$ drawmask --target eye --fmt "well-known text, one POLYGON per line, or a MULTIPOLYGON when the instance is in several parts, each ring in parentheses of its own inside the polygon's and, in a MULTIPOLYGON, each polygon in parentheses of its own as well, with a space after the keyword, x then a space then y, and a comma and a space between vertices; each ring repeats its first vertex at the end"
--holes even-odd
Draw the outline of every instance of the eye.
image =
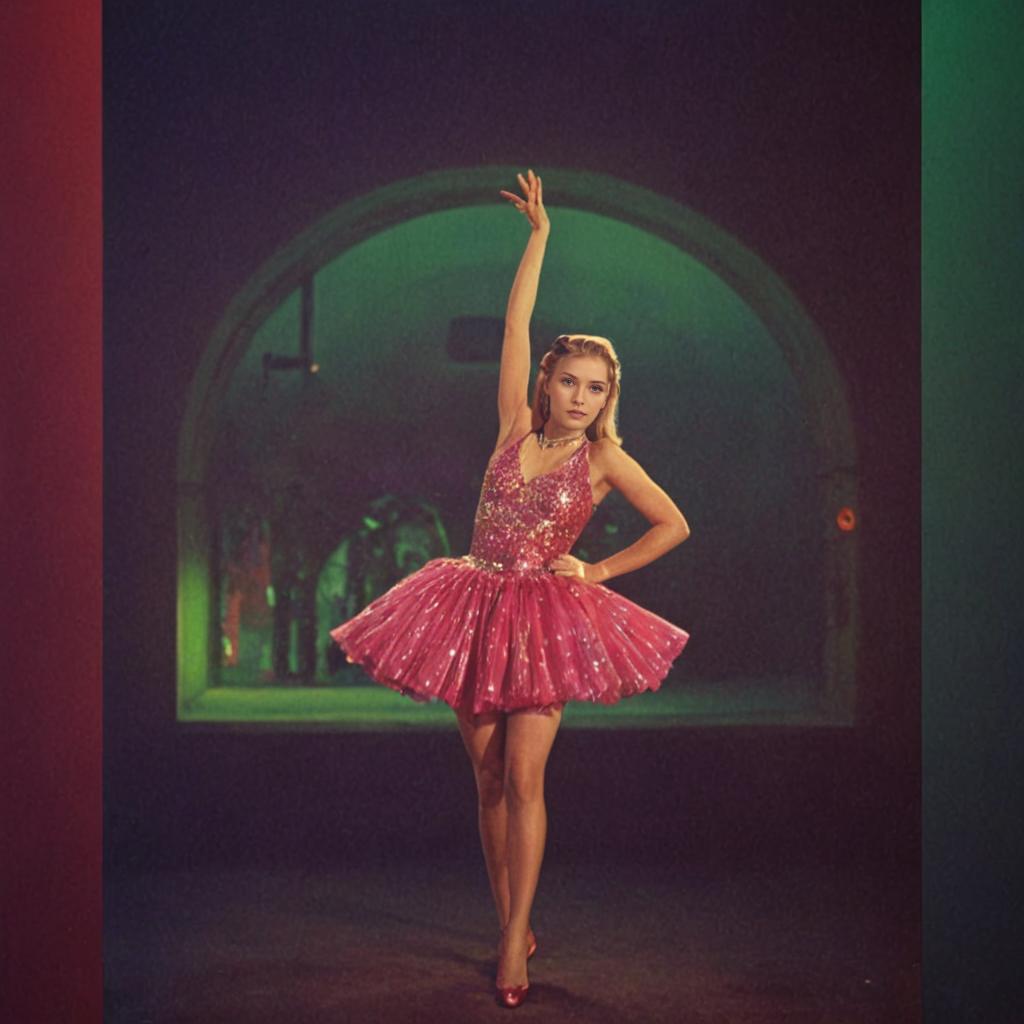
POLYGON ((603 393, 604 387, 598 384, 594 384, 591 389, 596 393, 603 393))
POLYGON ((562 383, 571 386, 573 382, 572 378, 567 377, 563 377, 561 380, 562 383))

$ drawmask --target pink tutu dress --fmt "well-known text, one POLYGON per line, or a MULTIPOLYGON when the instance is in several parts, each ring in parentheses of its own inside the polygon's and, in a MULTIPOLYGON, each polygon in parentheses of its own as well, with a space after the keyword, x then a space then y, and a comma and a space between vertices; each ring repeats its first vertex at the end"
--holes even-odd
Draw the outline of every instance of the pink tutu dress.
POLYGON ((553 470, 525 482, 519 452, 527 434, 493 454, 483 480, 469 555, 431 559, 329 634, 352 662, 360 664, 372 679, 419 701, 440 700, 472 714, 530 708, 541 710, 573 700, 610 704, 646 690, 657 690, 690 634, 603 585, 555 575, 546 566, 554 557, 569 552, 593 512, 587 441, 553 470))

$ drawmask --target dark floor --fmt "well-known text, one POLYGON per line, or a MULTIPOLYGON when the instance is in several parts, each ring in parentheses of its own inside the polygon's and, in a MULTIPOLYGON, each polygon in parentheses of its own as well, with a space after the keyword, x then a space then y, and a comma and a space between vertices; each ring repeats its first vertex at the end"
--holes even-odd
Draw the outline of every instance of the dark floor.
MULTIPOLYGON (((493 995, 497 926, 482 861, 440 858, 438 862, 328 869, 212 868, 126 873, 106 878, 106 1021, 116 1024, 260 1024, 264 1022, 469 1022, 502 1017, 493 995)), ((540 949, 530 964, 531 990, 519 1018, 538 1021, 637 1022, 684 1024, 907 1024, 918 1021, 919 939, 912 883, 844 867, 736 868, 569 862, 547 858, 532 917, 540 949)))

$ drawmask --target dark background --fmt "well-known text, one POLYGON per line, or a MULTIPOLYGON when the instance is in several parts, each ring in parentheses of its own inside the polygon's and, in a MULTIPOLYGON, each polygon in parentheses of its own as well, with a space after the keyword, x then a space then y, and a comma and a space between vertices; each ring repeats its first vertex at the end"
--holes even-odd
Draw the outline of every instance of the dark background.
POLYGON ((787 281, 823 333, 848 387, 861 456, 862 634, 859 725, 855 730, 749 730, 618 735, 562 734, 551 764, 552 847, 571 855, 594 844, 579 783, 610 796, 599 845, 648 857, 749 856, 753 851, 813 859, 854 852, 882 870, 911 877, 918 857, 919 653, 919 567, 918 13, 907 4, 842 12, 801 4, 728 3, 515 5, 307 4, 291 7, 229 3, 207 5, 110 3, 104 9, 105 364, 105 754, 106 858, 110 870, 178 862, 327 860, 466 845, 474 812, 472 778, 456 735, 269 734, 184 730, 174 721, 176 445, 187 387, 218 316, 255 269, 299 232, 343 201, 391 181, 445 167, 490 163, 587 169, 614 175, 679 200, 733 233, 787 281), (628 822, 637 807, 647 823, 639 838, 628 822))
MULTIPOLYGON (((1014 957, 1019 841, 1019 643, 1013 645, 1020 535, 1007 517, 1014 509, 1013 438, 1018 435, 1020 224, 1019 78, 1014 60, 1021 33, 1020 11, 933 2, 925 7, 925 67, 933 87, 926 95, 925 250, 927 270, 925 461, 928 674, 926 732, 926 976, 930 1020, 1013 1019, 1008 994, 1020 985, 1014 957)), ((99 264, 99 6, 46 0, 29 8, 5 8, 5 38, 16 42, 20 59, 3 63, 4 93, 19 96, 3 188, 5 265, 17 284, 4 323, 7 339, 22 338, 20 373, 4 375, 6 424, 19 461, 5 461, 6 564, 10 604, 12 718, 4 751, 12 817, 24 825, 5 837, 6 938, 4 1007, 37 1020, 99 1019, 98 792, 99 604, 99 319, 95 301, 99 264), (67 342, 63 357, 54 360, 54 339, 67 342), (40 553, 51 570, 39 573, 40 553)), ((147 531, 172 538, 169 500, 148 505, 158 516, 135 531, 131 557, 164 568, 162 584, 108 603, 114 624, 135 601, 159 601, 161 671, 170 679, 173 552, 148 541, 147 531)), ((131 429, 109 438, 115 467, 134 448, 136 470, 157 435, 128 380, 107 401, 131 429)), ((133 335, 113 332, 106 360, 137 372, 149 359, 182 390, 187 376, 177 347, 132 355, 131 341, 154 336, 157 323, 139 321, 133 335)), ((174 223, 167 197, 147 196, 144 176, 138 174, 132 215, 113 211, 109 243, 174 223)), ((754 174, 750 146, 733 137, 730 160, 718 163, 719 178, 739 183, 718 200, 738 199, 745 184, 783 191, 790 184, 754 174)), ((274 224, 279 201, 309 208, 295 220, 304 225, 325 208, 308 199, 316 174, 259 204, 260 222, 274 224)), ((123 770, 137 711, 122 693, 107 742, 112 764, 123 770)), ((150 286, 172 294, 182 274, 150 236, 168 280, 152 270, 145 275, 150 286)), ((132 123, 139 163, 156 164, 145 152, 165 125, 132 123)), ((831 204, 835 181, 819 192, 794 189, 789 208, 831 204)), ((511 116, 528 97, 517 87, 512 107, 492 110, 505 132, 530 133, 511 116)), ((126 634, 116 664, 130 670, 129 646, 142 655, 154 638, 126 634)), ((895 75, 900 57, 881 46, 877 67, 895 75)), ((601 68, 580 70, 587 89, 605 88, 601 68)), ((328 204, 343 197, 357 170, 349 164, 328 204)), ((151 298, 137 291, 122 301, 122 325, 132 300, 151 310, 151 298)), ((149 720, 170 722, 171 691, 149 720)), ((509 157, 543 165, 533 145, 509 157)), ((508 15, 494 40, 518 39, 508 15)), ((732 123, 724 117, 707 129, 724 140, 732 123)), ((214 250, 203 267, 207 281, 219 272, 214 250)), ((113 478, 106 468, 106 487, 126 487, 124 469, 113 478)), ((564 52, 583 68, 578 37, 564 52)), ((917 630, 906 629, 903 644, 916 652, 917 630)), ((761 253, 797 283, 776 254, 761 253)), ((513 85, 521 87, 526 73, 517 66, 513 85)), ((531 33, 522 50, 542 45, 531 33)), ((916 113, 905 127, 916 138, 916 113)), ((819 32, 835 17, 821 13, 819 32)), ((809 168, 792 160, 797 176, 809 168)))

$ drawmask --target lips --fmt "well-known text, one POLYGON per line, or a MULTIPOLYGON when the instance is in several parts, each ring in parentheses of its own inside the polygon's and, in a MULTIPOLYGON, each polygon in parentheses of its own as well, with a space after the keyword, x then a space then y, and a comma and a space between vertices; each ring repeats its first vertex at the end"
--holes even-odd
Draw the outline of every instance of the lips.
POLYGON ((585 418, 585 414, 581 412, 570 411, 569 415, 576 418, 585 418))

